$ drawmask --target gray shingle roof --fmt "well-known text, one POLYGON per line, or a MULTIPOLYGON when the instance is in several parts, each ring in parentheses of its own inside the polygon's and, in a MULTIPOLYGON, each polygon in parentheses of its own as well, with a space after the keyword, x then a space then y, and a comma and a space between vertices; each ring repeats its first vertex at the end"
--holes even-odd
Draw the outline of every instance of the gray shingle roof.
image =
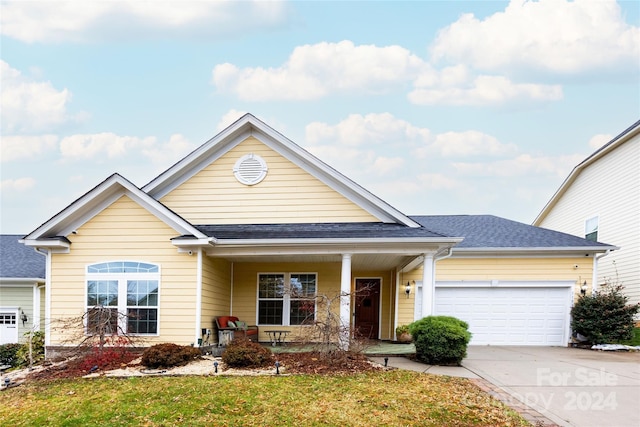
POLYGON ((38 253, 32 248, 26 246, 19 242, 23 235, 0 235, 0 278, 45 278, 46 260, 44 255, 38 253))
POLYGON ((600 247, 604 250, 612 246, 602 243, 594 242, 575 236, 514 221, 490 215, 445 215, 441 216, 411 216, 410 218, 423 226, 419 228, 413 228, 397 224, 375 223, 341 223, 295 224, 202 225, 195 227, 208 236, 220 239, 247 239, 251 240, 272 239, 383 238, 405 238, 410 237, 427 238, 465 238, 455 247, 472 249, 489 248, 503 249, 512 248, 588 248, 600 247))
POLYGON ((320 239, 339 238, 443 238, 450 237, 422 227, 414 228, 399 224, 387 223, 309 223, 297 224, 288 224, 206 225, 195 226, 198 230, 210 237, 222 239, 311 239, 316 238, 320 239))
POLYGON ((412 219, 431 231, 446 235, 456 235, 464 237, 463 241, 455 247, 459 248, 526 248, 601 247, 605 249, 610 245, 591 241, 572 235, 522 223, 490 215, 445 215, 441 216, 411 216, 412 219))

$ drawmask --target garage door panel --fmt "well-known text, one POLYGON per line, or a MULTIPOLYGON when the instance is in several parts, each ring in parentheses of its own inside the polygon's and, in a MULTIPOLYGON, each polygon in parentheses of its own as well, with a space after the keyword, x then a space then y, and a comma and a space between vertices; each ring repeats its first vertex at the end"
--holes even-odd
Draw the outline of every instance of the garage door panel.
POLYGON ((568 316, 570 300, 570 287, 539 287, 535 288, 519 287, 466 288, 462 287, 437 287, 435 294, 435 314, 455 316, 469 323, 473 335, 471 344, 482 345, 565 345, 565 332, 568 327, 568 316))

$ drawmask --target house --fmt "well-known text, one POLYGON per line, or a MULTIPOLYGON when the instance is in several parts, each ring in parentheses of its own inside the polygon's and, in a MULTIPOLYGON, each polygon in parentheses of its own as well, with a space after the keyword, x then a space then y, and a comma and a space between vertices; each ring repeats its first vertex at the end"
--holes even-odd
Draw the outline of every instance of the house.
POLYGON ((214 324, 215 316, 232 315, 259 327, 259 341, 268 341, 270 329, 305 333, 322 315, 317 296, 339 297, 332 313, 368 339, 394 340, 395 327, 433 313, 450 314, 470 320, 475 344, 566 345, 569 339, 568 310, 584 281, 591 287, 594 257, 616 247, 489 216, 409 217, 328 166, 249 113, 139 189, 118 173, 109 177, 25 237, 23 243, 47 253, 46 318, 50 320, 46 336, 47 352, 61 351, 69 332, 57 329, 54 324, 101 306, 122 314, 117 326, 145 337, 148 343, 167 342, 196 345, 214 324))
POLYGON ((582 237, 590 240, 611 242, 621 249, 598 256, 594 285, 600 286, 608 282, 622 284, 631 304, 640 302, 640 119, 592 154, 575 167, 534 221, 534 225, 560 231, 582 237))
POLYGON ((45 256, 20 243, 21 235, 0 235, 0 344, 15 343, 23 341, 24 334, 31 330, 36 331, 41 330, 44 313, 45 256))

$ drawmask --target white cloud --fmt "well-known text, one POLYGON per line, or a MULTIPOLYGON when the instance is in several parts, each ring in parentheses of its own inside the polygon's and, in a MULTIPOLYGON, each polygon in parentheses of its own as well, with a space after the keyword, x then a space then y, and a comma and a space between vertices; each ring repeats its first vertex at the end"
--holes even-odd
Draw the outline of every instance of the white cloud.
MULTIPOLYGON (((502 76, 485 76, 477 76, 469 85, 452 86, 448 84, 431 88, 416 87, 407 97, 412 103, 420 105, 470 105, 474 106, 489 105, 499 105, 515 101, 556 101, 563 98, 562 86, 528 83, 515 83, 502 76)), ((462 83, 458 79, 456 83, 462 83)))
POLYGON ((2 34, 28 43, 85 42, 120 39, 121 40, 187 37, 193 38, 198 37, 219 38, 281 26, 285 21, 287 14, 286 4, 282 1, 155 1, 116 0, 112 1, 3 1, 0 27, 2 34))
POLYGON ((276 68, 264 68, 260 67, 240 69, 232 64, 226 63, 215 66, 212 73, 212 82, 219 91, 235 93, 241 100, 262 101, 278 99, 291 100, 308 100, 321 98, 332 92, 350 92, 383 93, 396 86, 417 77, 428 65, 421 59, 406 49, 399 46, 378 47, 374 45, 354 45, 352 41, 345 40, 337 43, 321 43, 296 47, 285 64, 276 68))
POLYGON ((612 69, 627 65, 637 69, 640 56, 640 27, 628 25, 624 20, 619 5, 613 0, 577 0, 573 1, 555 0, 526 1, 521 0, 512 0, 503 12, 496 13, 481 21, 472 14, 464 14, 454 23, 441 30, 430 48, 433 60, 444 60, 450 63, 461 63, 470 64, 477 69, 503 72, 508 69, 531 69, 564 74, 578 73, 591 69, 612 69))
POLYGON ((436 135, 434 142, 430 145, 426 151, 438 153, 443 157, 459 157, 482 156, 501 156, 515 154, 518 148, 513 144, 503 144, 496 138, 490 135, 473 130, 462 132, 447 132, 436 135))
POLYGON ((248 112, 232 109, 225 114, 223 116, 216 127, 217 131, 221 131, 228 127, 245 114, 248 112))
POLYGON ((130 150, 135 149, 150 149, 156 142, 156 137, 150 137, 142 138, 127 136, 119 136, 112 133, 101 133, 97 134, 82 134, 74 135, 63 138, 60 144, 60 149, 63 159, 72 160, 84 160, 105 157, 109 159, 123 156, 126 154, 131 155, 130 150))
MULTIPOLYGON (((166 143, 159 145, 155 144, 148 146, 145 144, 142 150, 143 155, 151 159, 152 162, 157 165, 170 165, 181 159, 194 149, 195 145, 190 142, 182 135, 174 133, 166 143)), ((156 139, 152 138, 146 138, 149 139, 156 139)))
POLYGON ((492 162, 474 163, 457 162, 452 164, 457 173, 465 176, 486 177, 509 177, 532 176, 538 175, 563 177, 567 175, 572 168, 583 159, 583 155, 572 155, 555 157, 539 156, 534 156, 530 154, 521 154, 514 158, 492 162))
POLYGON ((383 143, 387 145, 402 143, 422 143, 430 139, 430 131, 425 128, 420 128, 412 125, 408 122, 394 117, 391 113, 372 113, 364 116, 359 114, 352 114, 335 126, 319 122, 313 122, 306 126, 306 141, 312 144, 317 144, 325 141, 348 146, 370 145, 376 143, 383 143))
POLYGON ((14 191, 18 192, 28 190, 34 187, 36 183, 35 179, 31 177, 24 177, 26 178, 10 179, 2 180, 0 183, 0 190, 5 191, 14 191))
POLYGON ((0 146, 0 162, 10 162, 18 160, 25 160, 34 159, 46 152, 54 150, 58 141, 58 137, 54 135, 44 135, 40 136, 3 136, 0 146))
POLYGON ((1 90, 2 133, 29 132, 48 130, 71 119, 66 110, 67 105, 71 99, 71 94, 67 89, 59 90, 54 88, 51 82, 35 81, 22 75, 20 71, 13 68, 4 61, 0 60, 1 90))
POLYGON ((605 144, 612 140, 614 136, 607 134, 598 134, 596 135, 595 135, 590 139, 588 143, 589 147, 593 149, 594 150, 596 150, 600 148, 605 144))

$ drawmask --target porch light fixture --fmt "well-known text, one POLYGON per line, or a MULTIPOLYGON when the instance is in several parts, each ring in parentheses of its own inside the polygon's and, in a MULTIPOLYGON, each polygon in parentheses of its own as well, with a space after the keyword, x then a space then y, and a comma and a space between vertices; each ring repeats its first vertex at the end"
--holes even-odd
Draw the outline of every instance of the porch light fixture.
POLYGON ((409 298, 411 291, 411 285, 409 281, 408 281, 405 287, 405 293, 407 298, 409 298))
POLYGON ((28 319, 27 315, 25 314, 23 310, 21 312, 21 320, 23 324, 23 326, 25 326, 28 319))
POLYGON ((585 280, 581 287, 580 292, 582 296, 586 295, 587 289, 587 281, 585 280))

